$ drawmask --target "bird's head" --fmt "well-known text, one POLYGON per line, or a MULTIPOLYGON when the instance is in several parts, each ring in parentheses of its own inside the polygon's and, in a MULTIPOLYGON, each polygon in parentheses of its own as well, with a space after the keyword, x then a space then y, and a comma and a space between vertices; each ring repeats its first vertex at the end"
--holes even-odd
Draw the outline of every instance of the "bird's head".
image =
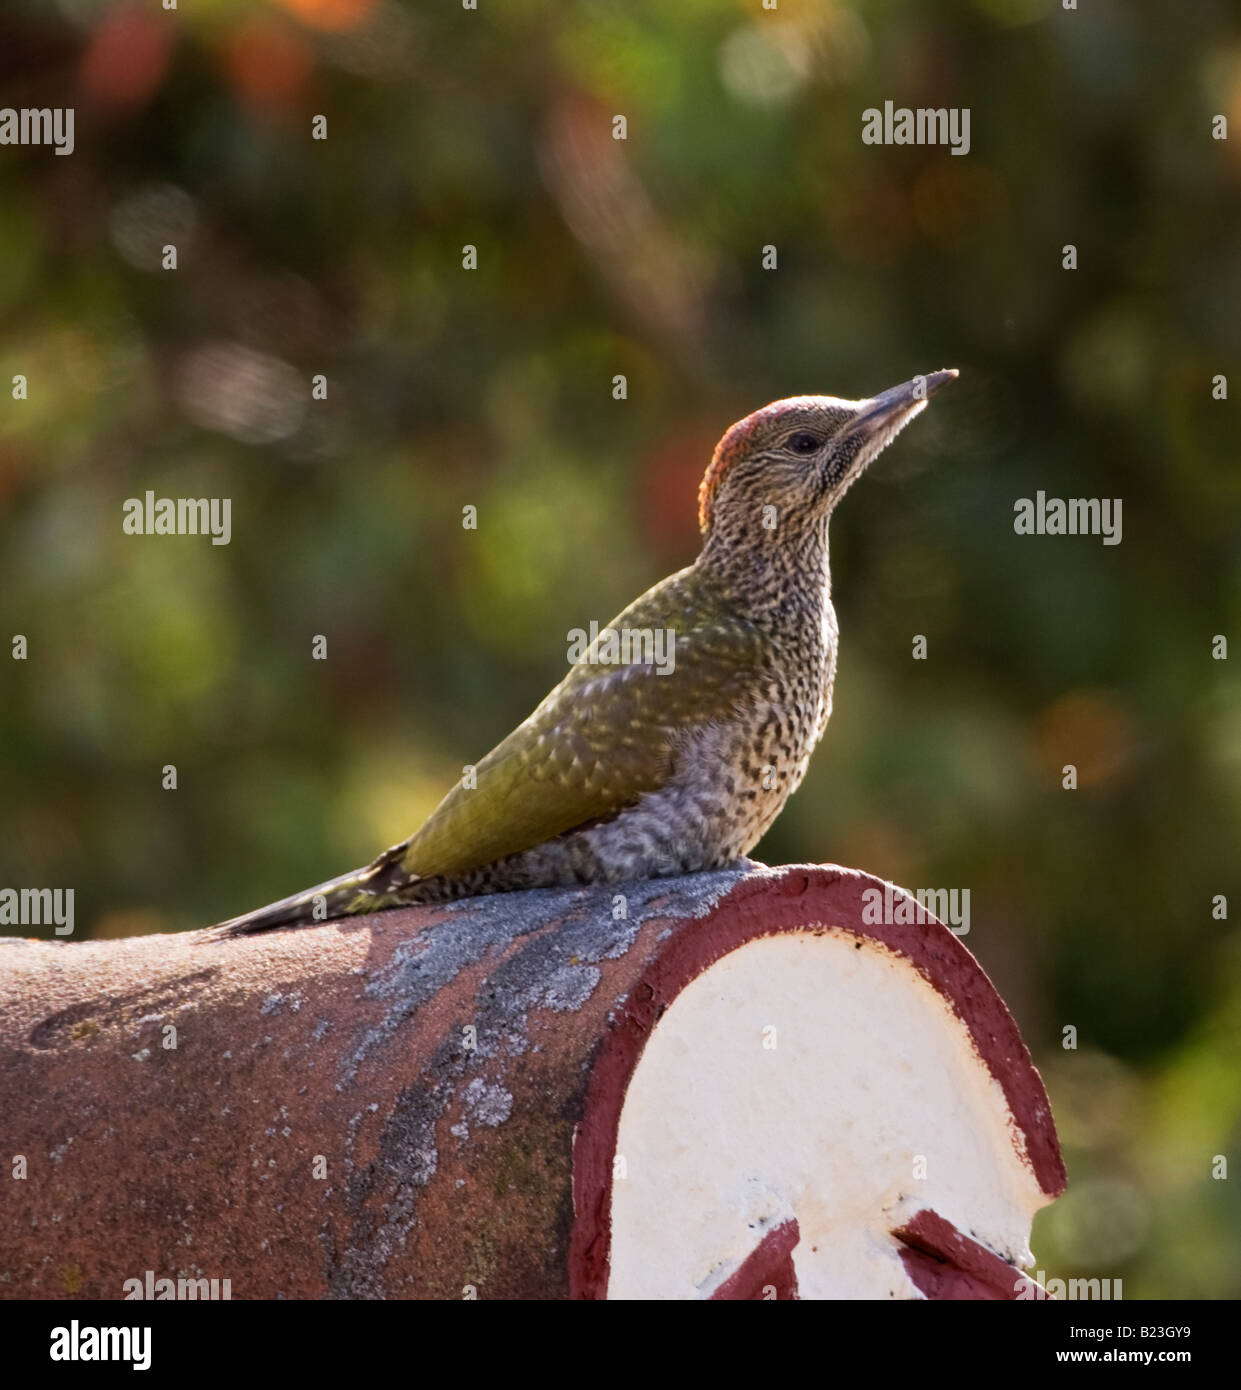
POLYGON ((920 376, 865 400, 845 400, 828 396, 798 396, 774 402, 740 420, 728 430, 718 444, 699 490, 699 524, 704 536, 718 528, 779 530, 786 520, 811 521, 827 516, 849 486, 910 420, 923 410, 929 397, 959 374, 954 368, 920 376))

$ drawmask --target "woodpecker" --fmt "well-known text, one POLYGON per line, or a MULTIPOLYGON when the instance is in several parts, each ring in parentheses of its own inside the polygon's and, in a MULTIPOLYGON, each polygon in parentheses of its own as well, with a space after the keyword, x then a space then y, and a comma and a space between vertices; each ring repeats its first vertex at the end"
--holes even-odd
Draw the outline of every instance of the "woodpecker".
POLYGON ((801 781, 831 713, 839 631, 830 591, 828 524, 836 505, 865 468, 958 372, 951 369, 920 376, 863 401, 803 395, 770 403, 731 426, 718 443, 699 489, 700 553, 693 564, 648 589, 600 632, 536 709, 452 788, 419 830, 365 867, 219 925, 229 935, 466 896, 576 883, 607 883, 705 870, 736 862, 757 843, 801 781), (650 644, 620 636, 665 633, 671 660, 653 662, 650 644))

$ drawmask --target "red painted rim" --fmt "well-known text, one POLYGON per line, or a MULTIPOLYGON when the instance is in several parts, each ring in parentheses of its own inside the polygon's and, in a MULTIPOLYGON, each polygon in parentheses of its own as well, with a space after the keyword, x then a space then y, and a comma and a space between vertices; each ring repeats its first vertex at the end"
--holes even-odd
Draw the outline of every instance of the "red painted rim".
POLYGON ((675 929, 661 951, 648 964, 602 1044, 589 1081, 585 1109, 574 1140, 574 1221, 569 1250, 570 1295, 581 1300, 606 1298, 610 1256, 612 1169, 621 1112, 629 1081, 653 1028, 669 1005, 691 981, 728 953, 757 938, 802 930, 815 923, 879 943, 906 958, 943 997, 968 1030, 980 1057, 1001 1088, 1015 1122, 1014 1149, 1028 1162, 1041 1189, 1052 1199, 1064 1191, 1066 1175, 1045 1089, 1009 1011, 974 957, 948 929, 927 914, 915 924, 871 924, 863 921, 863 891, 886 888, 882 880, 854 870, 810 866, 744 880, 702 918, 675 929))

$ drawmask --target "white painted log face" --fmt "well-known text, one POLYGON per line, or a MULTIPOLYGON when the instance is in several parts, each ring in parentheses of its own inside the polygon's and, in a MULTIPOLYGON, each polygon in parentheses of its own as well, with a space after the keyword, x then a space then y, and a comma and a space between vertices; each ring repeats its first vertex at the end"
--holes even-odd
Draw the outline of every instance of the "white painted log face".
POLYGON ((872 938, 812 925, 745 941, 685 985, 651 1031, 626 1089, 615 1148, 624 1166, 612 1183, 609 1298, 708 1298, 741 1267, 769 1231, 795 1219, 798 1237, 791 1257, 801 1298, 921 1298, 907 1271, 895 1231, 928 1208, 1013 1266, 1028 1266, 1032 1215, 1052 1199, 1039 1183, 1004 1093, 952 1003, 906 957, 872 938))

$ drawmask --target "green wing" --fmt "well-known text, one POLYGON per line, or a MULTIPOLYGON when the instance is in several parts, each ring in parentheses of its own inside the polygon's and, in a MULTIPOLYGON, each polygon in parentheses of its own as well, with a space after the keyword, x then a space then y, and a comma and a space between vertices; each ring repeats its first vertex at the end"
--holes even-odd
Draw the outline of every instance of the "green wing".
POLYGON ((610 817, 668 781, 680 738, 695 729, 733 719, 761 678, 763 644, 752 626, 715 602, 692 567, 650 589, 608 625, 613 629, 676 629, 675 669, 662 675, 651 664, 599 664, 589 659, 598 649, 601 637, 535 711, 477 765, 476 788, 458 783, 403 848, 402 869, 421 878, 459 873, 519 852, 595 820, 610 817))

